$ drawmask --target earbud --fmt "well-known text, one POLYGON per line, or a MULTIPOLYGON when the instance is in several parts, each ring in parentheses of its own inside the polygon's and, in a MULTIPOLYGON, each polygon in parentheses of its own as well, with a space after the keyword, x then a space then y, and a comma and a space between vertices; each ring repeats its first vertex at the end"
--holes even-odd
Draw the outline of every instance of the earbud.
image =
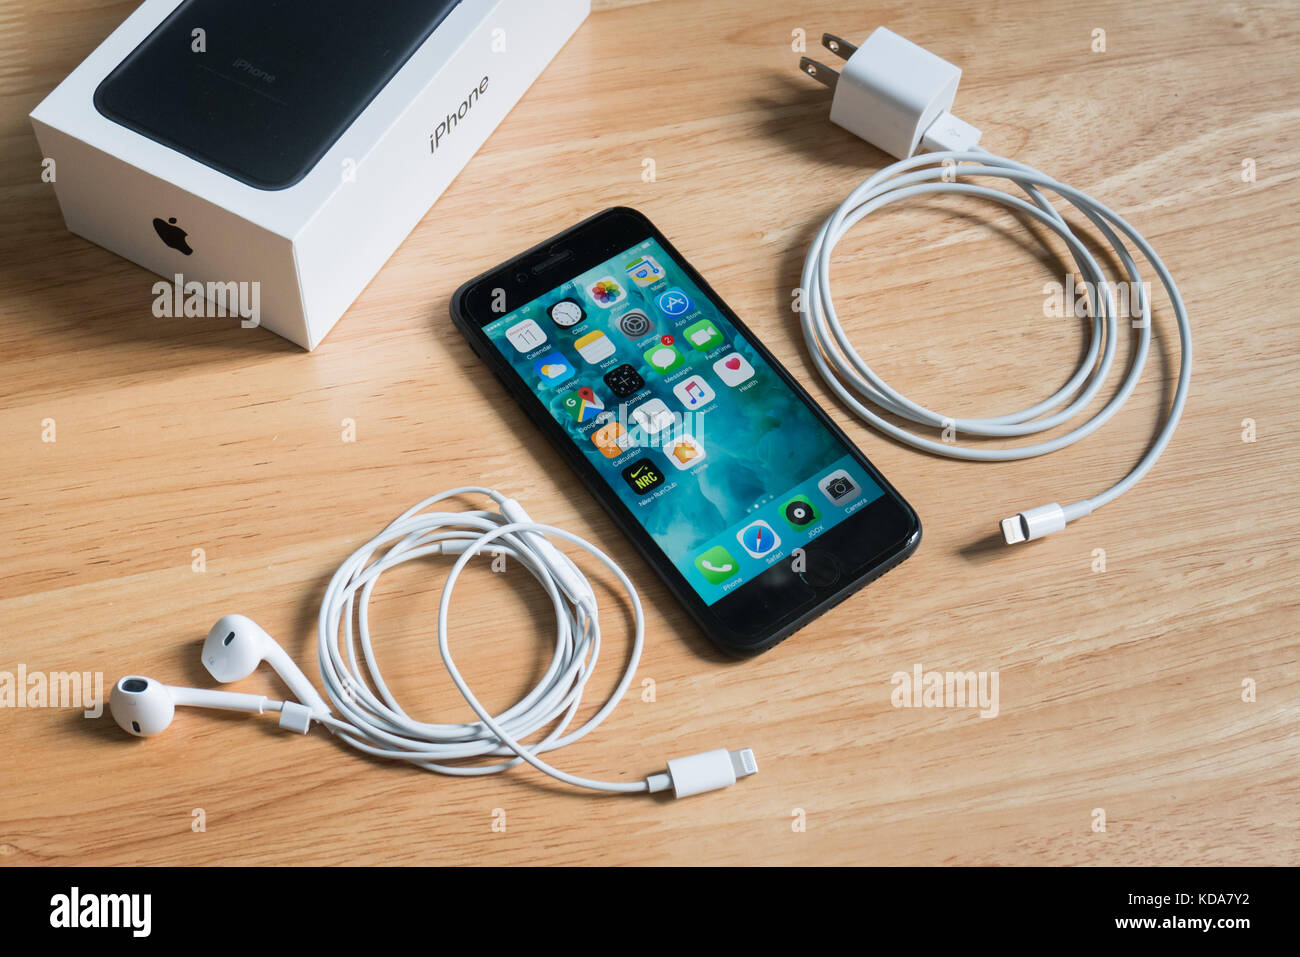
POLYGON ((173 719, 175 707, 179 705, 261 713, 265 712, 268 699, 264 696, 198 689, 165 685, 150 678, 132 675, 121 678, 111 690, 109 704, 111 714, 120 727, 132 734, 143 737, 155 735, 166 729, 173 719))
POLYGON ((204 642, 202 657, 204 665, 215 680, 224 683, 240 680, 251 675, 263 661, 268 662, 301 703, 315 713, 330 714, 329 706, 283 648, 265 631, 248 617, 241 615, 225 615, 213 626, 204 642))

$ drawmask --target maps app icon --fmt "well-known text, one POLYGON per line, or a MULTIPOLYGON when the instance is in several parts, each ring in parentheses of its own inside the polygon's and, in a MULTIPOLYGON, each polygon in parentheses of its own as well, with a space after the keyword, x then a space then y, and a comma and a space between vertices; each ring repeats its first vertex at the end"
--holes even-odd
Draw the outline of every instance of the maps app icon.
POLYGON ((629 277, 640 287, 644 287, 666 278, 665 272, 655 259, 649 256, 643 256, 628 266, 626 271, 629 277))
POLYGON ((566 412, 576 421, 580 423, 589 421, 594 418, 604 410, 604 405, 589 386, 580 388, 564 396, 561 403, 566 412))

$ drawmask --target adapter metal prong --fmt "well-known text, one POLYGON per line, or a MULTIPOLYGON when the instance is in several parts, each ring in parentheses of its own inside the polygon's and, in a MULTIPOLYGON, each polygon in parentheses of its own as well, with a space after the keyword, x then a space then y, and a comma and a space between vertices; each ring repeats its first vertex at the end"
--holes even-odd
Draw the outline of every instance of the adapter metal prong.
POLYGON ((839 78, 839 72, 825 65, 806 56, 800 59, 799 67, 801 71, 812 77, 830 89, 834 90, 839 78))
POLYGON ((824 33, 822 37, 822 44, 830 51, 834 53, 842 59, 847 60, 858 50, 857 46, 835 35, 828 33, 824 33))

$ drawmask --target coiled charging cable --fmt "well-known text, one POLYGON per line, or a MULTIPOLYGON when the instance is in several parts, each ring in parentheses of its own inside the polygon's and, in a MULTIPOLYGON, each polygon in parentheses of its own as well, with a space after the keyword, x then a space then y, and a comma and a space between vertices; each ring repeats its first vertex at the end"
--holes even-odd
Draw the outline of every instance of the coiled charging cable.
POLYGON ((952 458, 979 461, 1018 460, 1049 453, 1073 444, 1104 425, 1130 397, 1142 374, 1151 343, 1150 303, 1135 262, 1121 236, 1126 237, 1151 264, 1173 307, 1182 348, 1176 392, 1163 423, 1143 457, 1123 479, 1099 494, 1064 506, 1054 503, 1022 512, 1000 523, 1007 544, 1042 537, 1114 500, 1138 482, 1153 466, 1168 443, 1180 419, 1189 391, 1192 354, 1191 330, 1184 303, 1173 278, 1148 241, 1124 219, 1097 200, 1030 167, 976 148, 918 154, 884 168, 857 187, 822 225, 806 257, 802 275, 801 327, 816 367, 834 393, 870 426, 910 446, 952 458), (847 339, 835 309, 830 284, 831 259, 837 242, 861 219, 890 203, 932 194, 973 196, 1004 204, 1046 226, 1065 241, 1085 282, 1091 321, 1089 349, 1075 372, 1061 389, 1027 409, 987 418, 948 417, 907 398, 882 379, 847 339), (1117 333, 1116 303, 1107 279, 1093 256, 1042 191, 1061 196, 1086 216, 1112 247, 1138 297, 1137 342, 1133 360, 1116 394, 1091 416, 1060 436, 1013 448, 981 448, 940 442, 889 421, 883 411, 920 426, 980 437, 1028 437, 1072 421, 1092 400, 1105 383, 1116 355, 1117 333), (990 177, 1014 182, 1032 202, 1011 193, 962 180, 990 177))

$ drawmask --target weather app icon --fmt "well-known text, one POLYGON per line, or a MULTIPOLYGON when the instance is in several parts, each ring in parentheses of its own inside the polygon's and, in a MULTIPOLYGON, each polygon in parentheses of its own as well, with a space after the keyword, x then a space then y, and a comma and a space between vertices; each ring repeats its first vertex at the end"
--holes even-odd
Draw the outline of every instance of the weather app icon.
POLYGON ((554 351, 537 360, 533 366, 534 373, 546 383, 556 383, 561 382, 575 375, 576 371, 560 351, 554 351))

